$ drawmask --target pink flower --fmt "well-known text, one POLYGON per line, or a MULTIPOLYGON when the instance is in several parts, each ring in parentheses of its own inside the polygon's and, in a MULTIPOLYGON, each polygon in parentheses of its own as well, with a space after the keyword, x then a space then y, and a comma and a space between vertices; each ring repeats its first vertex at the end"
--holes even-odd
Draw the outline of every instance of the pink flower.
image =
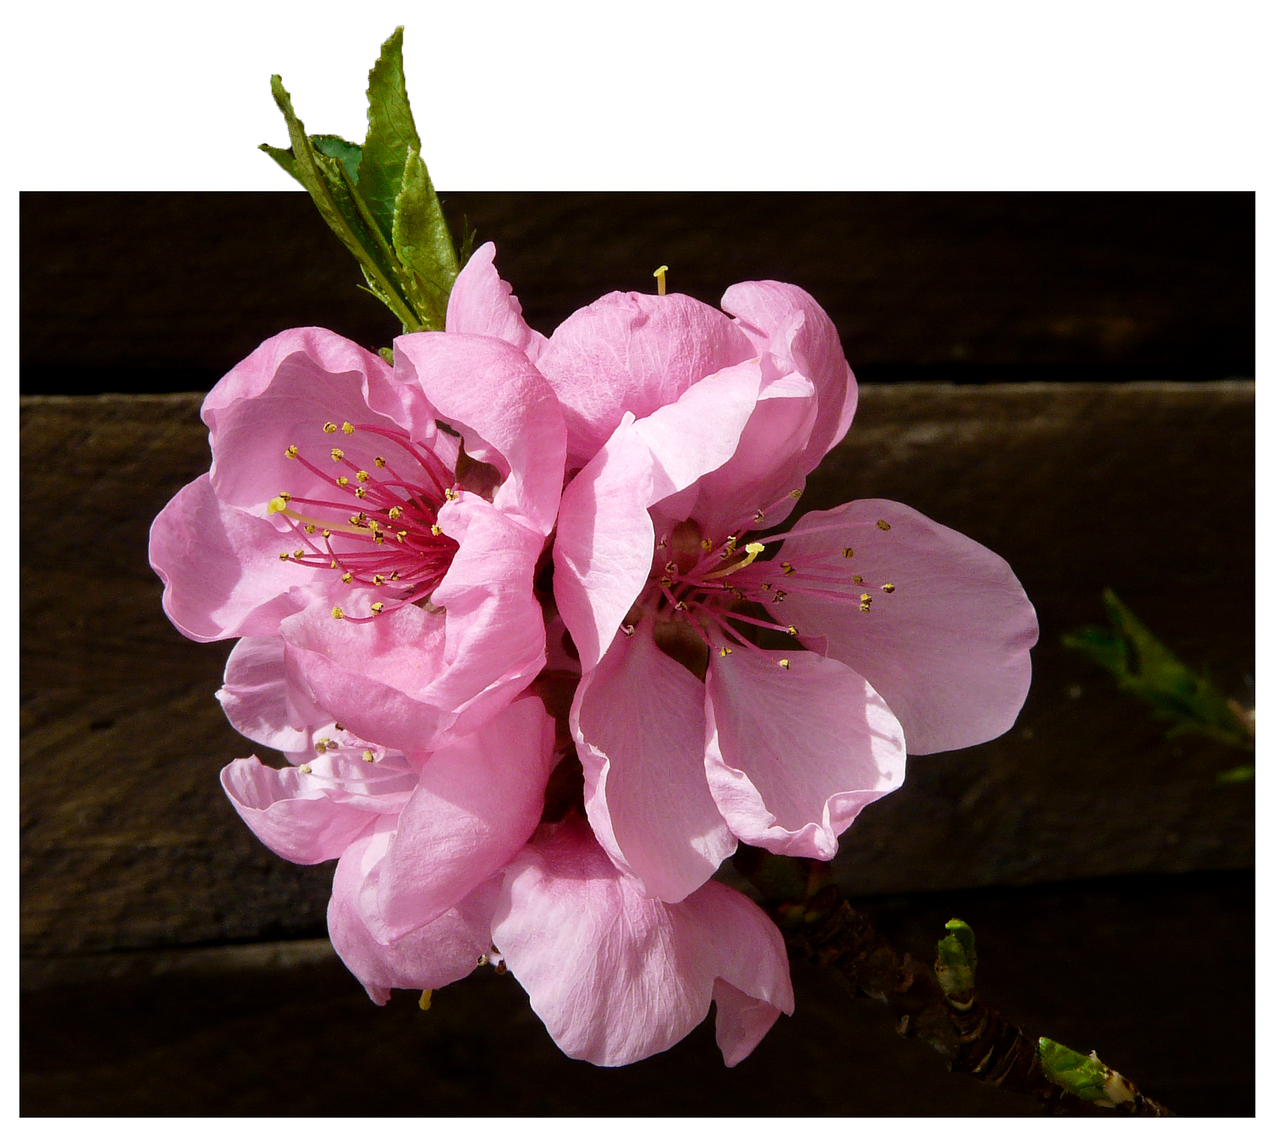
MULTIPOLYGON (((237 760, 222 770, 223 788, 246 823, 275 852, 299 864, 339 858, 329 910, 330 935, 339 954, 378 1004, 386 1003, 392 988, 434 989, 467 976, 480 961, 501 959, 529 993, 532 1005, 566 1054, 604 1065, 626 1064, 671 1047, 705 1017, 713 997, 717 1004, 717 1037, 728 1065, 736 1064, 752 1050, 781 1012, 793 1012, 793 1001, 782 937, 766 916, 739 892, 712 881, 677 906, 646 897, 634 879, 617 871, 579 818, 539 826, 553 754, 554 724, 536 697, 521 696, 472 733, 428 753, 407 754, 373 746, 332 724, 307 731, 316 755, 297 767, 270 769, 255 757, 237 760)), ((316 723, 322 712, 304 704, 285 672, 280 639, 242 640, 233 653, 222 698, 237 725, 275 742, 294 742, 287 719, 316 723)))
POLYGON ((801 518, 789 535, 756 537, 788 516, 810 471, 848 429, 857 389, 831 322, 807 293, 786 284, 754 281, 729 288, 720 313, 684 296, 609 295, 570 317, 542 350, 537 363, 565 407, 570 467, 583 465, 563 494, 554 553, 556 601, 583 663, 570 721, 584 769, 587 815, 602 847, 653 896, 675 904, 701 886, 740 840, 781 853, 828 859, 861 808, 902 784, 906 752, 928 753, 979 743, 1009 729, 1029 689, 1029 650, 1038 636, 1034 612, 1007 564, 981 546, 900 504, 865 500, 801 518))
POLYGON ((395 367, 329 331, 309 327, 284 332, 265 342, 218 383, 202 405, 214 458, 211 471, 179 492, 151 527, 151 563, 165 583, 164 609, 181 632, 197 640, 281 636, 292 681, 315 703, 362 737, 406 752, 468 731, 519 693, 540 670, 546 654, 542 611, 533 594, 533 573, 555 518, 563 475, 564 425, 553 393, 524 353, 496 337, 452 331, 402 336, 395 342, 395 367))

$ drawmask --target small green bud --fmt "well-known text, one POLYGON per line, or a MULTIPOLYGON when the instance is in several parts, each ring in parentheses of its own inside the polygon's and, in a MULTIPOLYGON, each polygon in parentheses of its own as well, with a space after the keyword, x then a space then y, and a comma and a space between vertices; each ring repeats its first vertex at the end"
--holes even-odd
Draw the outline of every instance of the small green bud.
POLYGON ((951 1001, 965 1001, 971 997, 976 981, 976 970, 977 964, 975 935, 967 923, 959 919, 951 919, 946 924, 947 936, 938 942, 938 955, 935 965, 935 971, 944 992, 951 1001))

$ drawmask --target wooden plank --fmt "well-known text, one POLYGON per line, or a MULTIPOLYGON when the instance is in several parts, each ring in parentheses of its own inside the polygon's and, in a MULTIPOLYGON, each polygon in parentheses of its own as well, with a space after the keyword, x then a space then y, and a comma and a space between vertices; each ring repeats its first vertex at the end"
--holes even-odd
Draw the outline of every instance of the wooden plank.
MULTIPOLYGON (((1059 647, 1061 632, 1101 618, 1099 592, 1109 584, 1189 663, 1209 665, 1228 692, 1250 700, 1253 651, 1253 383, 863 387, 855 429, 811 480, 801 511, 864 495, 900 499, 994 548, 1010 560, 1037 606, 1043 627, 1030 700, 1015 730, 985 747, 911 761, 905 788, 869 809, 842 843, 838 879, 855 895, 1139 873, 1245 867, 1253 858, 1253 788, 1217 788, 1212 777, 1238 758, 1208 743, 1167 741, 1142 708, 1112 691, 1109 679, 1059 647)), ((189 643, 168 626, 146 558, 147 525, 170 495, 208 466, 197 396, 107 397, 96 399, 25 398, 22 408, 22 468, 39 471, 42 497, 23 499, 21 557, 21 940, 24 953, 42 954, 321 934, 330 868, 289 866, 258 846, 221 796, 216 771, 252 747, 227 727, 213 698, 228 647, 189 643)))

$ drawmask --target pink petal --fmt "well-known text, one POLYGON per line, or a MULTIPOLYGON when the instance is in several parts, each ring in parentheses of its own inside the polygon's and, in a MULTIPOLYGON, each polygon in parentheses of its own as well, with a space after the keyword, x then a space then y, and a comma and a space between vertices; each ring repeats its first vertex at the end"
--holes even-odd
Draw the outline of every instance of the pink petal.
POLYGON ((551 384, 565 410, 570 468, 582 466, 601 448, 628 411, 641 419, 674 400, 702 378, 753 357, 756 353, 750 341, 722 313, 687 296, 675 294, 661 297, 636 293, 612 293, 571 315, 554 333, 539 358, 539 368, 551 384))
POLYGON ((926 754, 978 744, 1009 730, 1022 706, 1031 681, 1029 652, 1039 634, 1034 610, 1008 564, 981 545, 897 502, 865 499, 801 517, 778 555, 793 560, 824 553, 835 558, 841 546, 854 548, 853 556, 839 563, 862 576, 875 596, 871 612, 861 613, 855 605, 795 594, 785 600, 786 617, 799 627, 804 642, 864 674, 902 723, 909 753, 926 754), (836 524, 835 530, 806 535, 807 530, 836 524), (884 582, 895 585, 891 595, 878 590, 884 582), (875 527, 879 519, 891 525, 889 532, 875 527))
POLYGON ((262 765, 256 756, 234 761, 222 769, 221 784, 238 813, 264 844, 279 855, 295 863, 311 864, 338 857, 382 814, 398 814, 418 780, 416 772, 402 759, 389 758, 368 765, 352 754, 315 756, 306 766, 275 769, 262 765))
MULTIPOLYGON (((201 413, 210 430, 210 444, 213 451, 212 484, 220 500, 265 518, 267 502, 284 491, 298 497, 314 497, 315 477, 300 462, 287 459, 284 451, 294 444, 311 463, 327 467, 334 440, 322 430, 325 422, 377 425, 408 433, 431 422, 426 401, 416 388, 397 379, 383 359, 322 328, 289 329, 263 343, 216 385, 206 398, 201 413)), ((359 467, 372 469, 375 456, 385 447, 385 439, 359 431, 342 437, 341 448, 359 467)))
POLYGON ((704 761, 703 686, 688 670, 661 652, 653 639, 652 621, 646 621, 629 639, 620 632, 598 667, 580 682, 569 718, 584 770, 586 812, 599 841, 617 865, 638 877, 646 894, 674 904, 706 882, 737 845, 708 790, 704 761))
POLYGON ((814 433, 807 447, 803 473, 807 474, 846 433, 856 410, 857 390, 855 379, 844 357, 836 327, 810 294, 795 286, 774 281, 756 281, 737 284, 727 290, 721 304, 760 350, 767 349, 778 358, 781 371, 796 370, 814 382, 818 404, 814 433))
POLYGON ((648 508, 694 485, 698 479, 730 459, 756 403, 762 374, 754 361, 707 377, 640 422, 623 421, 604 447, 565 489, 561 504, 554 554, 556 603, 579 651, 584 671, 595 665, 647 579, 653 562, 654 532, 648 508))
POLYGON ((496 879, 484 885, 456 907, 389 946, 376 941, 362 915, 362 897, 371 874, 375 875, 385 854, 390 832, 384 829, 353 844, 338 862, 328 913, 329 935, 341 960, 363 984, 374 1003, 386 1004, 391 988, 436 989, 468 976, 476 967, 478 957, 487 953, 490 945, 489 924, 499 885, 496 879))
POLYGON ((737 837, 780 854, 830 860, 838 849, 837 839, 864 806, 902 785, 906 755, 901 728, 882 699, 863 678, 838 661, 806 651, 757 651, 738 645, 728 657, 712 650, 706 689, 707 722, 706 771, 713 797, 737 837))
POLYGON ((279 637, 243 637, 234 646, 226 664, 223 686, 216 694, 231 725, 250 740, 304 760, 312 751, 315 731, 333 728, 333 717, 321 710, 289 680, 284 661, 284 641, 279 637))
POLYGON ((506 341, 535 362, 548 341, 546 337, 528 327, 522 316, 522 309, 509 284, 501 279, 494 265, 495 249, 493 242, 487 242, 475 250, 459 274, 450 293, 446 319, 446 332, 489 336, 506 341))
POLYGON ((524 689, 546 661, 543 613, 532 592, 533 573, 544 538, 473 494, 465 493, 440 509, 441 529, 461 544, 432 600, 446 609, 432 614, 411 604, 389 611, 366 624, 336 618, 318 605, 281 623, 287 669, 300 688, 310 692, 315 702, 359 737, 408 752, 422 752, 475 728, 524 689))
POLYGON ((545 536, 553 526, 564 474, 565 426, 554 392, 522 351, 502 340, 479 335, 428 332, 398 337, 395 343, 398 376, 406 382, 418 383, 437 414, 461 433, 467 452, 477 460, 493 464, 506 479, 494 494, 493 505, 521 517, 545 536))
MULTIPOLYGON (((669 905, 643 896, 635 882, 618 872, 581 823, 572 821, 536 838, 507 869, 493 924, 493 941, 530 997, 531 1005, 564 1053, 599 1065, 614 1066, 637 1061, 673 1046, 706 1016, 720 976, 754 1000, 764 998, 788 1014, 793 1006, 784 946, 779 932, 751 901, 723 885, 710 881, 681 904, 669 905)), ((762 1013, 729 995, 720 1007, 730 1020, 717 1031, 725 1043, 726 1059, 738 1061, 759 1038, 762 1013)))
POLYGON ((149 553, 151 566, 165 583, 162 604, 168 617, 185 636, 203 642, 246 635, 267 636, 277 634, 281 620, 304 607, 312 593, 320 594, 328 583, 323 572, 292 562, 282 562, 278 555, 295 547, 292 536, 279 532, 271 522, 218 501, 207 473, 181 489, 151 525, 149 553))
POLYGON ((391 941, 437 918, 510 860, 520 850, 538 823, 551 764, 555 726, 538 697, 522 697, 469 736, 433 753, 423 767, 419 783, 400 814, 396 832, 382 868, 378 892, 379 908, 391 941))

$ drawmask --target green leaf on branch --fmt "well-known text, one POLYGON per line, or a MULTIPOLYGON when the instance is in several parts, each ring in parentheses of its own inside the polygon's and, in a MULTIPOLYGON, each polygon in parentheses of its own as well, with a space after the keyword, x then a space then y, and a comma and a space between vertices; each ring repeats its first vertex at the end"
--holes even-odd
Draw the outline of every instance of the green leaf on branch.
POLYGON ((358 173, 361 160, 362 148, 358 145, 347 141, 336 135, 311 135, 310 140, 317 152, 340 162, 352 183, 358 183, 358 173))
POLYGON ((1042 1067, 1048 1080, 1085 1101, 1100 1101, 1107 1097, 1105 1086, 1111 1071, 1094 1053, 1083 1055, 1046 1037, 1040 1037, 1038 1045, 1042 1067))
POLYGON ((307 135, 278 76, 272 76, 272 93, 288 124, 291 146, 288 151, 265 144, 262 149, 307 189, 322 216, 359 262, 369 290, 398 316, 406 332, 444 328, 448 297, 459 270, 460 261, 424 161, 405 86, 402 55, 403 28, 398 28, 385 43, 368 79, 368 133, 362 146, 333 135, 307 135))
POLYGON ((1220 692, 1206 676, 1196 674, 1164 646, 1108 588, 1102 595, 1112 628, 1089 627, 1062 636, 1064 645, 1087 656, 1110 673, 1120 688, 1146 701, 1157 718, 1175 722, 1168 736, 1195 732, 1252 752, 1254 745, 1252 714, 1220 692))
POLYGON ((945 994, 953 1001, 964 1001, 970 999, 975 988, 977 963, 975 935, 970 926, 961 919, 951 919, 946 924, 947 936, 938 942, 935 972, 945 994))

